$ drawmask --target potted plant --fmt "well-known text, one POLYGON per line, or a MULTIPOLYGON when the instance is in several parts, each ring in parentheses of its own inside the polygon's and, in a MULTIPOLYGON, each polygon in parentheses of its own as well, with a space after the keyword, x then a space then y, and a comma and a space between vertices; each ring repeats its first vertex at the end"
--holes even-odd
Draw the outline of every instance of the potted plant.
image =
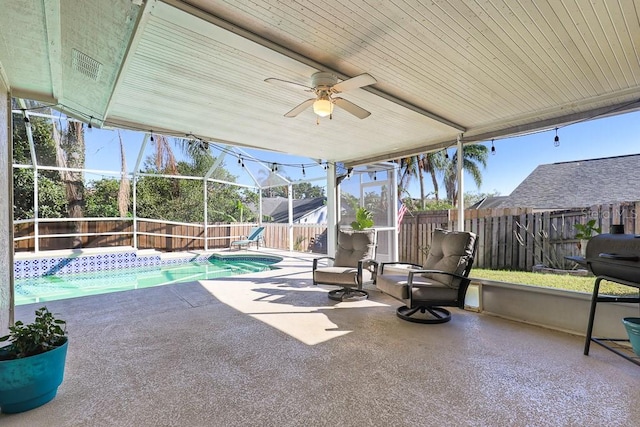
POLYGON ((352 230, 364 230, 373 227, 374 224, 373 215, 369 210, 363 207, 359 207, 356 211, 356 220, 351 223, 352 230))
POLYGON ((10 334, 0 338, 0 342, 9 342, 9 345, 0 348, 0 411, 4 413, 12 413, 23 412, 45 404, 54 398, 63 379, 68 341, 66 334, 66 322, 56 318, 45 306, 35 311, 36 316, 34 323, 26 324, 20 321, 9 327, 10 334))
POLYGON ((578 223, 573 225, 577 232, 574 238, 579 239, 577 246, 580 251, 583 257, 586 257, 586 248, 589 238, 593 237, 594 233, 601 233, 601 227, 595 227, 596 221, 595 219, 591 219, 585 224, 578 223))

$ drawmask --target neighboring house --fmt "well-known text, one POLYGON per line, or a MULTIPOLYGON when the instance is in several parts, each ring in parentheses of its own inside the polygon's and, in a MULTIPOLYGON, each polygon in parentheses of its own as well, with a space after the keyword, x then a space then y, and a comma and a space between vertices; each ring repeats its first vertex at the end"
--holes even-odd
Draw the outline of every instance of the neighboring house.
MULTIPOLYGON (((293 199, 293 223, 298 224, 317 224, 326 223, 327 210, 326 203, 326 197, 318 197, 307 199, 293 199)), ((282 223, 287 223, 289 218, 288 205, 288 199, 280 197, 275 198, 262 198, 263 215, 270 217, 269 222, 282 223)))
POLYGON ((471 205, 468 209, 485 209, 498 208, 503 201, 509 197, 507 196, 488 196, 471 205))
POLYGON ((475 208, 495 207, 500 208, 528 207, 538 210, 556 210, 622 202, 640 201, 640 154, 629 155, 540 165, 507 197, 501 196, 502 200, 496 201, 486 201, 493 206, 484 205, 475 208))

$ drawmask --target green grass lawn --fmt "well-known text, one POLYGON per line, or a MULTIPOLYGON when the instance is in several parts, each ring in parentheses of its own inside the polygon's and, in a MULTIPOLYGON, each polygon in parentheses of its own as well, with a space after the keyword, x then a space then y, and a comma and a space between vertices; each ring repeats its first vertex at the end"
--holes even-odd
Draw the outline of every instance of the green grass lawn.
MULTIPOLYGON (((595 277, 591 276, 584 277, 556 274, 547 274, 527 272, 499 270, 477 269, 472 269, 470 276, 476 278, 481 278, 489 280, 511 283, 537 286, 560 289, 564 289, 592 293, 594 285, 595 277)), ((638 289, 613 283, 606 281, 601 281, 600 294, 617 295, 627 295, 638 296, 638 289)))

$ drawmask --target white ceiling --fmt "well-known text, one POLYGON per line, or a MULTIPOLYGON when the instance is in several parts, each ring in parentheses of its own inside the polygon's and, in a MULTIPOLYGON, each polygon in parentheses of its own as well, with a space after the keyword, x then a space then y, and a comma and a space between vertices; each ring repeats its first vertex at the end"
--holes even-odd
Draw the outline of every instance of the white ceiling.
POLYGON ((13 95, 57 104, 61 110, 96 125, 126 127, 180 136, 187 134, 236 145, 266 149, 319 159, 356 164, 389 159, 452 145, 462 132, 464 141, 478 141, 547 128, 604 115, 636 110, 640 108, 640 1, 528 0, 442 0, 421 3, 415 0, 308 1, 114 0, 0 0, 0 72, 12 89, 13 95), (379 83, 339 95, 372 112, 362 120, 338 109, 331 120, 321 118, 319 126, 310 108, 295 118, 285 118, 284 113, 311 96, 302 90, 264 83, 269 76, 310 86, 310 76, 317 71, 331 71, 343 80, 367 72, 379 83))

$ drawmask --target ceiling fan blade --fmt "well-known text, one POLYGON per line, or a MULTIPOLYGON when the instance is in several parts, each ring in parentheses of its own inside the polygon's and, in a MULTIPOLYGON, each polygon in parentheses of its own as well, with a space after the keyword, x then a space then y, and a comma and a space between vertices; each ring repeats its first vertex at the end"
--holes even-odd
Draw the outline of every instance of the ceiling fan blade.
POLYGON ((353 89, 377 83, 376 79, 370 75, 365 73, 355 77, 345 80, 333 86, 333 92, 344 92, 353 89))
POLYGON ((268 78, 263 81, 273 84, 281 86, 286 86, 298 89, 304 89, 302 90, 313 92, 313 88, 312 88, 308 86, 293 82, 275 78, 268 78))
POLYGON ((339 97, 333 99, 335 104, 346 111, 361 119, 368 117, 371 113, 364 109, 349 101, 339 97))
POLYGON ((305 101, 295 107, 291 110, 285 114, 285 117, 291 117, 289 118, 295 117, 307 108, 311 106, 316 100, 317 99, 313 98, 305 101))

